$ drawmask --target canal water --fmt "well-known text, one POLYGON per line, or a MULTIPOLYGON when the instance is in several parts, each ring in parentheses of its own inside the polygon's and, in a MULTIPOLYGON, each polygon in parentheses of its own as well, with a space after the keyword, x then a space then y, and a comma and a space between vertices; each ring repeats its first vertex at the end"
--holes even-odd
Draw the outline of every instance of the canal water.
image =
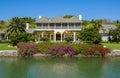
POLYGON ((120 78, 120 57, 113 57, 109 58, 32 58, 28 59, 14 58, 0 58, 0 78, 120 78))

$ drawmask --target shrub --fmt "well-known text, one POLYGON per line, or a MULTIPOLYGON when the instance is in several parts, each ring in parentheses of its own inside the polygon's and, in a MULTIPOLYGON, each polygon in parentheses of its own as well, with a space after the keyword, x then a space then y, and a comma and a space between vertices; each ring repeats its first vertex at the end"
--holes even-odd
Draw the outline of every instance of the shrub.
POLYGON ((28 43, 23 42, 19 42, 17 45, 18 48, 22 47, 23 45, 27 45, 28 43))
POLYGON ((87 52, 88 52, 92 45, 84 44, 72 44, 72 46, 74 50, 76 55, 79 54, 83 54, 87 52))
POLYGON ((65 41, 69 42, 73 41, 73 38, 71 37, 67 37, 66 36, 65 41))
POLYGON ((120 41, 120 27, 117 28, 109 31, 109 36, 110 34, 109 38, 110 43, 111 42, 115 42, 119 43, 120 41))
POLYGON ((68 46, 50 46, 52 47, 48 47, 47 51, 46 49, 46 54, 50 54, 55 57, 61 57, 65 55, 66 54, 70 55, 68 56, 73 56, 74 55, 74 51, 72 47, 68 46))
POLYGON ((38 49, 36 45, 34 44, 22 43, 20 44, 19 45, 18 55, 24 57, 31 57, 32 55, 37 53, 38 51, 38 49))
POLYGON ((101 35, 96 29, 92 28, 87 28, 85 29, 84 29, 80 32, 79 37, 80 39, 87 42, 87 43, 98 44, 102 41, 101 36, 101 35))
POLYGON ((96 56, 100 56, 104 57, 107 53, 110 53, 110 49, 102 47, 102 46, 95 45, 96 46, 92 46, 94 47, 90 48, 88 52, 84 53, 84 55, 96 56))
POLYGON ((48 41, 50 40, 46 37, 43 37, 39 40, 42 41, 48 41))
POLYGON ((37 44, 37 46, 39 50, 40 53, 45 53, 47 48, 51 46, 70 46, 71 44, 72 43, 60 42, 61 43, 57 42, 59 43, 55 42, 57 43, 49 42, 41 42, 37 44))
POLYGON ((38 43, 37 46, 39 50, 40 53, 45 53, 47 48, 53 44, 50 42, 40 42, 42 43, 38 43))
POLYGON ((15 35, 10 37, 11 43, 14 47, 15 46, 20 42, 28 42, 34 39, 30 37, 34 37, 32 36, 27 33, 19 33, 21 34, 17 34, 15 35))

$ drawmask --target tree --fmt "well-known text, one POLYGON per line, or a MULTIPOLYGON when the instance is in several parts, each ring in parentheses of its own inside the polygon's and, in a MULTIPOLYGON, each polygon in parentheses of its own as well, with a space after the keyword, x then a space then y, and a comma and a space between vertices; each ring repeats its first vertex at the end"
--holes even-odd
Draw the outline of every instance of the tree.
POLYGON ((79 38, 84 41, 88 43, 99 44, 101 41, 101 35, 96 29, 92 28, 86 28, 82 30, 79 35, 79 38))
POLYGON ((34 28, 35 26, 35 22, 34 24, 35 20, 36 19, 29 17, 24 17, 22 18, 16 17, 12 18, 9 20, 9 22, 10 24, 8 26, 6 31, 6 35, 15 35, 16 33, 20 33, 25 32, 26 24, 27 23, 29 23, 31 28, 34 28))
POLYGON ((91 20, 90 23, 92 23, 94 28, 98 30, 100 30, 100 29, 102 26, 102 20, 96 19, 98 20, 91 20))
POLYGON ((109 33, 109 41, 114 42, 118 42, 116 43, 120 42, 120 27, 117 28, 113 30, 110 30, 109 33))
POLYGON ((15 35, 10 36, 11 42, 12 45, 15 46, 20 42, 25 42, 34 41, 34 37, 33 39, 34 36, 29 34, 25 32, 23 33, 19 33, 15 35))
POLYGON ((15 17, 10 20, 10 24, 8 26, 6 31, 6 35, 12 36, 13 35, 19 34, 23 32, 25 32, 25 28, 26 24, 23 20, 17 17, 15 17))
POLYGON ((35 18, 27 17, 22 17, 24 18, 20 18, 26 23, 29 23, 30 24, 30 28, 35 28, 35 18))
POLYGON ((64 15, 63 18, 71 18, 75 15, 64 15))
POLYGON ((0 30, 2 30, 6 28, 7 24, 7 22, 3 20, 0 20, 0 30))

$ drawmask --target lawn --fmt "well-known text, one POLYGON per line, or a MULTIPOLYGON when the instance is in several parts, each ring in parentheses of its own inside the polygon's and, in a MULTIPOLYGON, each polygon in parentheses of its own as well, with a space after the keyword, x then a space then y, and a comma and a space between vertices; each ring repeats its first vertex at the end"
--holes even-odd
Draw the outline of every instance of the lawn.
POLYGON ((107 46, 107 48, 109 48, 113 50, 120 50, 120 43, 102 43, 103 46, 107 46))
POLYGON ((17 48, 9 46, 9 43, 0 43, 0 50, 17 50, 17 48))

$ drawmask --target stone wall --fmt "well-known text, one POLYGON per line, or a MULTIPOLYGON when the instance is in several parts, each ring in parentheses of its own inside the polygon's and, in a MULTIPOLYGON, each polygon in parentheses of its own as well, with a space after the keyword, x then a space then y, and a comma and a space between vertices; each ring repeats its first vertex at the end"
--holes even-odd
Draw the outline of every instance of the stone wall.
POLYGON ((113 50, 112 52, 107 54, 106 56, 120 56, 120 50, 113 50))
POLYGON ((7 56, 5 57, 9 56, 7 57, 11 56, 14 57, 18 56, 17 50, 0 50, 0 56, 7 56))
MULTIPOLYGON (((0 57, 4 56, 7 57, 17 57, 18 55, 17 50, 0 50, 0 57)), ((120 50, 113 50, 112 52, 106 55, 107 57, 112 56, 120 56, 120 50)), ((37 54, 34 55, 34 57, 44 57, 49 56, 49 55, 37 53, 37 54)), ((78 57, 82 57, 84 56, 80 54, 79 56, 78 54, 78 57)))

